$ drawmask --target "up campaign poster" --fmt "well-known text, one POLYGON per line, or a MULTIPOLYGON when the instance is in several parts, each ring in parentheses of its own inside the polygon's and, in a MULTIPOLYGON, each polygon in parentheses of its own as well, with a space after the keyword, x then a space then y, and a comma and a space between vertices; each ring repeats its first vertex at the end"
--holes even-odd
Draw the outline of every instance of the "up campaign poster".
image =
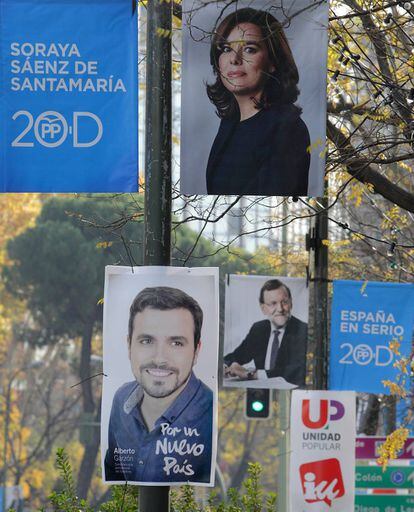
POLYGON ((138 109, 137 92, 138 88, 137 17, 136 2, 125 0, 0 0, 0 119, 0 192, 133 192, 138 190, 138 109))
POLYGON ((101 435, 102 474, 105 483, 126 483, 145 485, 176 485, 185 483, 208 486, 214 485, 217 425, 217 370, 219 315, 218 296, 218 268, 130 267, 108 266, 105 273, 103 341, 104 371, 105 375, 102 400, 101 435))
POLYGON ((184 0, 183 5, 183 34, 181 124, 181 193, 188 194, 258 195, 283 196, 323 196, 326 126, 326 82, 328 2, 314 0, 248 0, 207 2, 203 0, 184 0))
POLYGON ((355 392, 314 391, 294 390, 292 394, 291 411, 291 445, 289 494, 290 500, 290 512, 342 512, 354 510, 355 481, 355 392))

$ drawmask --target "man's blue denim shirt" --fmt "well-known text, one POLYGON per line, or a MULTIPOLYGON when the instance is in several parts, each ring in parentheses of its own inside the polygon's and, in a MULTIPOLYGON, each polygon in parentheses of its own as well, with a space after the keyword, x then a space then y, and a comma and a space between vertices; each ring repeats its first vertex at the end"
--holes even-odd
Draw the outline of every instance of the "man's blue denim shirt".
POLYGON ((206 483, 210 482, 212 446, 213 392, 191 372, 189 381, 178 397, 156 422, 153 430, 149 433, 141 415, 140 406, 143 396, 143 390, 136 381, 127 383, 120 387, 114 396, 109 424, 108 447, 105 458, 105 481, 164 482, 195 482, 206 483))

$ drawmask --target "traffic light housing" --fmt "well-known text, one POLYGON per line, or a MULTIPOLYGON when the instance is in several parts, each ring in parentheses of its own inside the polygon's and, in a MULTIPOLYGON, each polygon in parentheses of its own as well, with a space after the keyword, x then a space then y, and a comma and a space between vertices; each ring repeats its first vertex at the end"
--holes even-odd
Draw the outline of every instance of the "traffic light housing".
POLYGON ((247 419, 268 419, 270 416, 270 389, 259 389, 247 388, 246 391, 246 401, 245 414, 247 419))

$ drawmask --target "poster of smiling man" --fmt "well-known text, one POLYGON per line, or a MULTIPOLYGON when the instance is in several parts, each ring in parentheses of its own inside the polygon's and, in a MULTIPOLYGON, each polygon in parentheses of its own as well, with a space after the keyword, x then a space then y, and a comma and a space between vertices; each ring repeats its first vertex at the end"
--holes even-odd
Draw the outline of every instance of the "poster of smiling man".
POLYGON ((104 379, 102 402, 101 435, 102 474, 105 483, 125 483, 145 485, 175 485, 187 483, 208 486, 214 485, 217 417, 217 373, 219 312, 218 305, 218 270, 213 268, 131 267, 108 266, 105 275, 104 315, 103 336, 104 379))
POLYGON ((326 110, 326 75, 328 2, 312 0, 249 0, 227 1, 184 0, 183 5, 183 41, 181 155, 181 192, 188 194, 219 194, 289 196, 322 196, 323 187, 326 110))
POLYGON ((227 279, 225 303, 225 324, 223 385, 227 387, 290 389, 305 386, 308 319, 309 290, 306 284, 306 279, 285 277, 263 276, 229 275, 227 279))

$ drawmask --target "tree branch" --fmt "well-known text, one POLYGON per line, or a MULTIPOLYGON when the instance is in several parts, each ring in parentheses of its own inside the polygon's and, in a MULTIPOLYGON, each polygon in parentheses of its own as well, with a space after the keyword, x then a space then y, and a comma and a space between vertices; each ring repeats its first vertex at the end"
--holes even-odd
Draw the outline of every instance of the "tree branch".
POLYGON ((360 158, 356 156, 351 156, 357 153, 347 138, 329 119, 327 122, 327 133, 330 140, 334 143, 345 163, 344 164, 348 173, 363 184, 371 184, 374 188, 375 193, 381 194, 385 198, 410 212, 414 213, 414 194, 393 183, 388 179, 377 171, 367 162, 365 158, 360 158))

